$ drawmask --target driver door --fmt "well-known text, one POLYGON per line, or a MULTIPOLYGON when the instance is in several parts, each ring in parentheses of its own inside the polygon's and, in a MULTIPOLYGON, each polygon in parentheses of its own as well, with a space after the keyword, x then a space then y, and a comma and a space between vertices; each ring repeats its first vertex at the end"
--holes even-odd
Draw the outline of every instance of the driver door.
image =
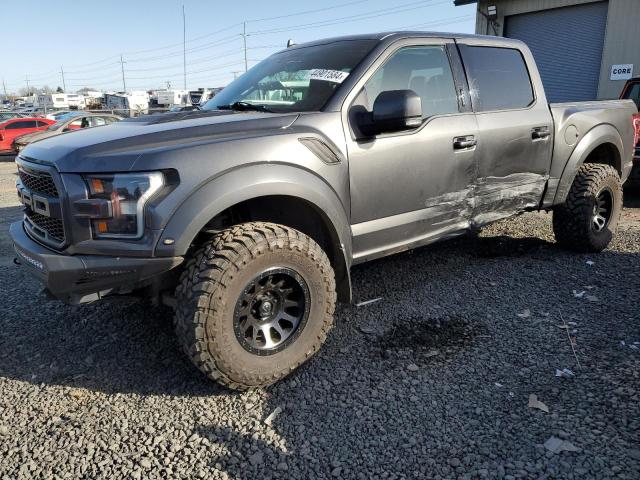
POLYGON ((360 262, 434 241, 444 235, 465 230, 468 226, 472 211, 473 188, 476 172, 475 154, 476 120, 470 108, 470 103, 456 47, 450 39, 411 39, 400 45, 396 45, 376 62, 354 90, 353 97, 347 99, 349 110, 345 116, 348 124, 347 143, 349 161, 354 263, 360 262), (371 111, 376 97, 383 91, 411 89, 421 97, 423 116, 422 125, 413 130, 379 134, 373 137, 358 138, 355 112, 371 111))

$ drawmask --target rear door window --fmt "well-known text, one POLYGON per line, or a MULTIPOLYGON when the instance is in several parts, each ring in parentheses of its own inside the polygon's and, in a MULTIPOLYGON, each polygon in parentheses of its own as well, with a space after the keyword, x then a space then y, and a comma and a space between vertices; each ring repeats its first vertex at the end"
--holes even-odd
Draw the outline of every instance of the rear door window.
POLYGON ((530 76, 524 59, 520 51, 516 49, 496 47, 483 47, 463 45, 460 49, 467 75, 470 89, 474 103, 474 109, 478 112, 526 108, 534 102, 534 96, 530 76))

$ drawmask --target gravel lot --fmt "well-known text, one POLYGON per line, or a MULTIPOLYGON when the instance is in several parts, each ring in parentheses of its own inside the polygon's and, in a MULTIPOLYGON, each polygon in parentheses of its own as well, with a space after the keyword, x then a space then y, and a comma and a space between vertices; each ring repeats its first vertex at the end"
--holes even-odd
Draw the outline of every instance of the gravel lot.
POLYGON ((622 225, 614 244, 604 253, 592 256, 567 253, 554 246, 548 214, 528 214, 490 227, 478 238, 467 238, 403 254, 356 268, 353 275, 355 302, 383 297, 378 302, 359 307, 343 305, 336 314, 337 323, 322 352, 286 380, 265 392, 231 393, 204 379, 181 355, 170 329, 170 312, 121 299, 90 306, 72 307, 44 300, 38 284, 13 264, 7 236, 8 222, 20 216, 13 190, 13 163, 0 163, 0 275, 0 479, 33 478, 477 478, 640 478, 640 316, 636 303, 640 282, 640 194, 629 195, 622 225), (568 442, 578 451, 549 452, 543 444, 552 436, 568 442), (549 413, 527 407, 530 393, 548 406, 549 413), (555 377, 555 371, 566 367, 576 374, 571 378, 555 377), (577 363, 563 322, 576 339, 577 363))

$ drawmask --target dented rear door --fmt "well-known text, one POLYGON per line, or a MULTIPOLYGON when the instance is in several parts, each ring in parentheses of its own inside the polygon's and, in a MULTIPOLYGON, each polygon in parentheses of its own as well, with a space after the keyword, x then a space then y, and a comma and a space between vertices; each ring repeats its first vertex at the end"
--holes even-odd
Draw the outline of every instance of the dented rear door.
POLYGON ((521 49, 515 49, 512 44, 508 46, 483 45, 483 39, 459 39, 458 45, 467 75, 472 102, 478 125, 478 136, 475 157, 477 165, 472 223, 479 226, 539 205, 548 179, 553 143, 553 121, 536 67, 528 48, 523 43, 521 49))

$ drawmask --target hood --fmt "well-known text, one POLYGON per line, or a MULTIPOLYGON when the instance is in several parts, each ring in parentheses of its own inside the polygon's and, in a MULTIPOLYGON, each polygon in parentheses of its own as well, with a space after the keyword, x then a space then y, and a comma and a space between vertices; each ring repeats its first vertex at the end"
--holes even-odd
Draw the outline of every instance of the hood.
POLYGON ((56 166, 59 171, 68 173, 128 171, 141 155, 152 152, 232 139, 262 135, 270 131, 280 130, 289 127, 297 118, 298 114, 278 114, 255 112, 206 111, 195 111, 143 116, 114 123, 106 126, 75 131, 68 134, 57 135, 29 145, 21 152, 21 156, 30 161, 56 166))

